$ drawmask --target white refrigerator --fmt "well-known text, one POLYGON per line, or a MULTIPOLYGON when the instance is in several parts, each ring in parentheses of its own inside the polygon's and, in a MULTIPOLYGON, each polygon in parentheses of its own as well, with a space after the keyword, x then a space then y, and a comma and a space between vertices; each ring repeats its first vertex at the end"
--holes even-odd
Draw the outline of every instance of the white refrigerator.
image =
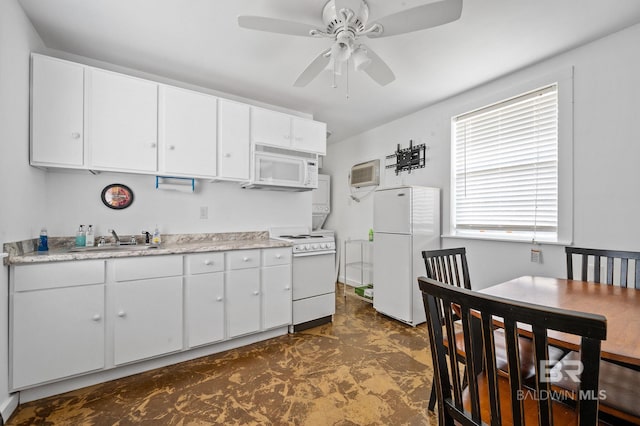
POLYGON ((440 190, 436 188, 413 186, 403 186, 377 190, 374 194, 374 253, 373 262, 374 308, 379 312, 403 322, 414 326, 426 321, 422 299, 416 277, 425 275, 426 271, 421 253, 424 250, 440 249, 440 190))

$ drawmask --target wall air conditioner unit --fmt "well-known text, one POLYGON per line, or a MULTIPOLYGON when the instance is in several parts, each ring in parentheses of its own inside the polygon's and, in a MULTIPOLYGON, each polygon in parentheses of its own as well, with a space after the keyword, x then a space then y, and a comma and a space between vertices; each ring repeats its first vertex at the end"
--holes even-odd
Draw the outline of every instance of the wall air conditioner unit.
POLYGON ((350 183, 351 187, 358 188, 369 186, 375 186, 379 185, 380 175, 380 160, 373 160, 355 165, 351 168, 350 179, 350 183))

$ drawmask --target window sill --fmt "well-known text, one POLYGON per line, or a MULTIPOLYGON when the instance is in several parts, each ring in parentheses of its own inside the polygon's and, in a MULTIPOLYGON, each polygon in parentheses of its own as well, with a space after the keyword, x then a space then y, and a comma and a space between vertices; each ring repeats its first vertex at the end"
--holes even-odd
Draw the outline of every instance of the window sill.
POLYGON ((458 234, 457 234, 444 234, 440 236, 443 238, 458 239, 479 240, 499 242, 520 243, 543 245, 554 245, 567 246, 571 245, 571 241, 567 240, 559 240, 555 241, 547 240, 537 240, 533 241, 531 238, 521 237, 506 237, 487 235, 458 234))

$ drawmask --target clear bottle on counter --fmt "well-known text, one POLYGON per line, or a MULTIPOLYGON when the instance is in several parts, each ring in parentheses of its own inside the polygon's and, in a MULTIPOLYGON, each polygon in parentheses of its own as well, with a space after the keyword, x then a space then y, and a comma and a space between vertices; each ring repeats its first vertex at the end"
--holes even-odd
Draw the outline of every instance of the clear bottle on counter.
POLYGON ((161 244, 161 238, 158 226, 156 225, 155 229, 153 233, 152 239, 152 243, 153 245, 157 245, 161 244))
POLYGON ((88 225, 88 228, 86 233, 85 242, 85 246, 88 247, 93 247, 95 243, 95 237, 94 230, 92 225, 88 225))
POLYGON ((48 235, 47 231, 45 227, 43 227, 40 232, 38 245, 37 250, 37 251, 41 252, 48 251, 48 235))
POLYGON ((76 234, 75 242, 75 246, 78 247, 84 247, 86 244, 86 237, 84 225, 80 225, 80 226, 76 234))

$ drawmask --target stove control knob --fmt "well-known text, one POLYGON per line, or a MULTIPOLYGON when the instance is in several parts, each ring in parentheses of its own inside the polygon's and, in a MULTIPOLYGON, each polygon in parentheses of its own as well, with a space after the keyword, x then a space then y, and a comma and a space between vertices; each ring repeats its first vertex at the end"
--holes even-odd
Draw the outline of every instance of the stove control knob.
POLYGON ((307 243, 304 247, 305 250, 307 250, 311 249, 311 246, 308 244, 307 243))
POLYGON ((319 245, 317 244, 313 244, 312 247, 312 249, 318 249, 319 247, 319 245))

